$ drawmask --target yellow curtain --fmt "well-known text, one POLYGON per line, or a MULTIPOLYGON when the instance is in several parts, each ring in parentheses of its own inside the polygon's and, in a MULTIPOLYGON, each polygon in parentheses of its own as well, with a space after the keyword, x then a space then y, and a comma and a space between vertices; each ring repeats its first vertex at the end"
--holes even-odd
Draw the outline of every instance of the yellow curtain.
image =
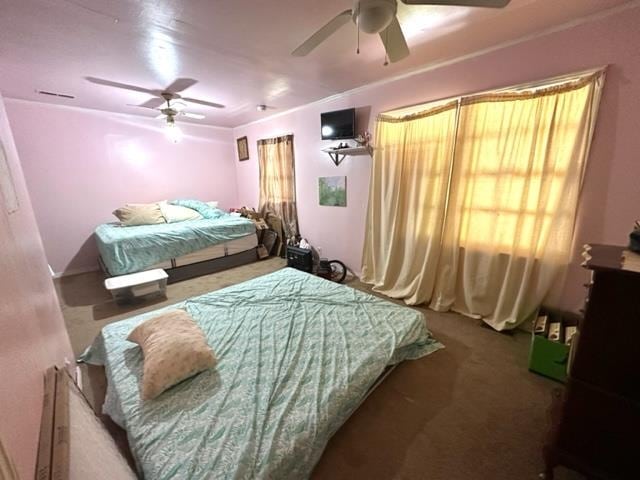
POLYGON ((458 107, 390 119, 382 115, 377 122, 377 147, 373 164, 367 227, 363 258, 363 280, 389 296, 403 299, 411 305, 430 301, 430 307, 437 310, 452 310, 483 319, 497 330, 513 328, 526 319, 542 301, 568 262, 578 199, 604 78, 604 71, 541 88, 503 91, 460 99, 458 107))
POLYGON ((366 235, 363 257, 362 280, 374 285, 374 289, 391 297, 405 299, 409 304, 421 303, 430 299, 436 272, 432 265, 436 263, 439 255, 442 226, 444 216, 456 120, 457 102, 453 102, 419 114, 403 117, 379 116, 376 127, 376 147, 374 151, 366 235))
POLYGON ((591 76, 558 86, 530 91, 483 95, 462 100, 450 194, 437 282, 431 305, 436 310, 452 309, 467 315, 480 317, 497 330, 512 328, 518 325, 538 307, 556 279, 568 262, 578 199, 600 93, 600 76, 591 76))
POLYGON ((279 137, 259 140, 258 145, 259 168, 260 172, 259 179, 260 192, 259 199, 259 211, 266 217, 270 212, 281 218, 285 235, 288 238, 299 234, 295 188, 295 177, 293 143, 293 134, 279 137))

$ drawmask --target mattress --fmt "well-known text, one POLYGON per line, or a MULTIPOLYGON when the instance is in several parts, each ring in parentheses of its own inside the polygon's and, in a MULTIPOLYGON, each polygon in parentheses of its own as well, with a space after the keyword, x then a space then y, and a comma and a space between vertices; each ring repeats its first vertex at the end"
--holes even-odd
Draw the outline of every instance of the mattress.
POLYGON ((296 270, 287 268, 271 274, 184 301, 168 308, 184 308, 203 330, 218 359, 216 367, 180 383, 153 400, 142 402, 139 392, 143 365, 142 352, 138 346, 125 340, 135 326, 160 312, 151 312, 106 326, 81 358, 85 361, 104 365, 108 381, 107 396, 103 410, 127 431, 130 447, 142 474, 149 479, 262 479, 299 479, 308 477, 330 438, 358 406, 387 367, 405 360, 422 357, 442 347, 430 334, 420 312, 296 270))
POLYGON ((245 218, 228 215, 215 219, 205 219, 163 224, 135 226, 121 226, 117 224, 105 224, 98 226, 95 233, 99 252, 106 268, 111 275, 122 275, 147 269, 160 263, 189 254, 202 249, 234 240, 251 234, 255 236, 255 226, 251 221, 245 218))
POLYGON ((251 234, 244 237, 237 238, 237 239, 200 250, 187 255, 182 256, 175 259, 175 266, 181 266, 208 260, 222 257, 246 251, 256 247, 258 244, 257 239, 257 235, 251 234))

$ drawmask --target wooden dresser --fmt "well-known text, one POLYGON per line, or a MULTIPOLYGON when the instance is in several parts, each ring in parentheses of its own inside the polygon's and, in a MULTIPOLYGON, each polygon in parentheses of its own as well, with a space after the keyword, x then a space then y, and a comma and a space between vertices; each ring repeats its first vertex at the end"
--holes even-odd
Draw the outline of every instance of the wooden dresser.
POLYGON ((552 479, 554 466, 564 465, 595 479, 640 479, 640 273, 623 268, 622 263, 623 246, 592 245, 585 249, 584 267, 592 271, 591 280, 586 286, 586 298, 584 311, 571 347, 569 375, 565 388, 557 397, 552 408, 553 425, 544 449, 546 479, 552 479))

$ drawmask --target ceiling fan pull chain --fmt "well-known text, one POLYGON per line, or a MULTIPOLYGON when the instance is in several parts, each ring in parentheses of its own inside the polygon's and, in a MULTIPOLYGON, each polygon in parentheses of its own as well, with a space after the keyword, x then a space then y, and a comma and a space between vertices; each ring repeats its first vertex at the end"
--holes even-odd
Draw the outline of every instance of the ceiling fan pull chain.
POLYGON ((357 23, 356 21, 357 33, 357 49, 356 53, 359 54, 360 52, 359 44, 360 34, 360 28, 359 24, 360 20, 359 21, 360 7, 360 2, 358 2, 357 5, 357 10, 356 17, 357 23))
POLYGON ((389 63, 388 59, 388 55, 387 52, 386 45, 388 45, 388 26, 387 29, 385 31, 385 47, 384 45, 385 56, 383 66, 387 67, 389 63))

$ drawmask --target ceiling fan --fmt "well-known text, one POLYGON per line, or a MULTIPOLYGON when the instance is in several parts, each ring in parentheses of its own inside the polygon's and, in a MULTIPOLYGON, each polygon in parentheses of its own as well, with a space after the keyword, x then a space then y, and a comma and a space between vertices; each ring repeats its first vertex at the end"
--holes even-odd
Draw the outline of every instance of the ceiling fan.
POLYGON ((139 107, 152 109, 161 111, 163 116, 174 116, 179 115, 191 118, 205 118, 201 115, 185 112, 186 103, 196 104, 216 108, 225 108, 223 104, 182 96, 180 93, 197 83, 197 80, 189 78, 179 78, 173 81, 169 86, 164 89, 150 89, 94 77, 84 77, 90 82, 95 84, 139 92, 148 94, 154 97, 139 105, 132 105, 139 107), (159 108, 166 102, 167 106, 159 108))
POLYGON ((186 112, 187 103, 191 103, 216 108, 224 108, 224 105, 203 100, 188 97, 184 97, 179 93, 196 84, 198 80, 187 78, 179 78, 173 81, 169 86, 162 90, 154 89, 150 89, 94 77, 84 77, 91 83, 149 94, 154 97, 141 104, 132 106, 156 110, 162 112, 155 118, 164 118, 166 123, 165 126, 165 133, 168 139, 175 143, 180 142, 183 136, 182 132, 175 122, 175 117, 180 116, 196 119, 202 119, 206 117, 201 114, 186 112), (166 102, 165 106, 161 108, 160 107, 166 102))
POLYGON ((166 102, 166 106, 158 107, 148 106, 144 104, 138 105, 130 105, 132 106, 160 111, 161 113, 155 117, 157 119, 164 118, 168 120, 173 119, 177 116, 182 116, 195 119, 204 119, 206 115, 195 113, 186 112, 187 105, 182 99, 177 99, 173 93, 169 92, 164 92, 160 95, 166 102))
MULTIPOLYGON (((410 52, 396 14, 398 5, 396 0, 356 0, 352 9, 343 11, 316 32, 292 52, 292 56, 306 56, 320 44, 328 38, 351 19, 360 31, 371 34, 379 34, 385 49, 388 59, 392 62, 396 62, 408 56, 410 52)), ((407 5, 439 5, 477 7, 502 8, 509 4, 510 0, 398 0, 407 5)))

